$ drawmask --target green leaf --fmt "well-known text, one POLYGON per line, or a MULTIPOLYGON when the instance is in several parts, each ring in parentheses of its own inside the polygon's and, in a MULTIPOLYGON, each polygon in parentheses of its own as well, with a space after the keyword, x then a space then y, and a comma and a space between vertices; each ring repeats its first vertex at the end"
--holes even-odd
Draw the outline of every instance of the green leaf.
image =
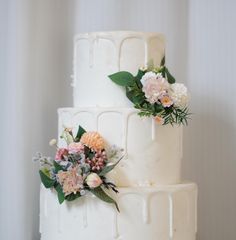
POLYGON ((39 170, 40 177, 42 182, 45 187, 46 188, 50 188, 54 186, 55 182, 56 181, 50 178, 41 170, 39 170))
POLYGON ((122 72, 118 72, 108 76, 112 81, 121 86, 127 87, 128 86, 132 86, 134 83, 135 78, 134 77, 131 73, 124 71, 120 71, 122 72))
POLYGON ((108 195, 107 194, 101 187, 96 187, 98 188, 90 189, 90 190, 94 195, 103 201, 111 204, 114 204, 118 212, 120 212, 119 208, 115 200, 114 200, 108 195))
POLYGON ((57 173, 60 171, 64 170, 62 166, 60 165, 55 161, 53 161, 54 166, 56 174, 57 173))
POLYGON ((142 96, 144 95, 136 95, 138 96, 134 96, 132 100, 133 103, 136 104, 142 104, 142 102, 146 99, 142 96))
POLYGON ((165 68, 165 70, 168 82, 171 84, 175 83, 175 78, 172 76, 167 68, 165 68))
POLYGON ((98 174, 101 176, 107 175, 106 174, 114 169, 122 159, 123 157, 123 156, 115 163, 104 167, 103 170, 98 174))
POLYGON ((136 74, 135 79, 141 80, 141 79, 145 73, 146 72, 139 69, 137 75, 136 74))
POLYGON ((72 201, 82 196, 81 195, 78 191, 76 194, 72 193, 69 195, 65 196, 65 199, 68 201, 72 201))
POLYGON ((58 184, 55 188, 57 192, 59 203, 62 204, 64 202, 65 198, 65 196, 63 192, 62 188, 60 184, 58 184))
POLYGON ((160 66, 165 66, 165 57, 164 55, 161 61, 160 66))
POLYGON ((132 102, 133 102, 133 96, 135 91, 133 90, 129 90, 127 87, 126 89, 126 95, 128 99, 132 102))
POLYGON ((83 134, 86 133, 86 130, 80 126, 79 126, 77 134, 75 140, 75 142, 79 142, 83 134))

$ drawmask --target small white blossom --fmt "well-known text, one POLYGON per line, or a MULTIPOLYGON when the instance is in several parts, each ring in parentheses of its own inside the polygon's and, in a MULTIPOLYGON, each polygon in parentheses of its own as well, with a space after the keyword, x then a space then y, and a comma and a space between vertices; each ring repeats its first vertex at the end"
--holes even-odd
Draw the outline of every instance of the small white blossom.
POLYGON ((169 93, 173 101, 175 106, 178 107, 186 107, 187 103, 188 103, 189 97, 187 89, 185 85, 180 83, 173 83, 175 84, 171 84, 171 89, 169 93))
POLYGON ((49 143, 50 146, 53 146, 57 144, 57 140, 55 139, 51 139, 49 143))

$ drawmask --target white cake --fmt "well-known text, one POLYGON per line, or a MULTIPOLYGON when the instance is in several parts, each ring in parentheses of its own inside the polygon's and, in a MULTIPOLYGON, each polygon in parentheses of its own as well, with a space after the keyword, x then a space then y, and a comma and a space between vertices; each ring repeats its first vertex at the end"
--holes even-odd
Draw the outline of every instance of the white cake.
MULTIPOLYGON (((196 219, 197 189, 195 183, 181 183, 182 133, 182 126, 159 126, 150 118, 143 119, 138 116, 136 111, 126 97, 123 90, 108 79, 108 75, 121 70, 129 71, 136 75, 137 69, 152 59, 157 67, 164 55, 165 45, 164 37, 160 34, 151 33, 119 31, 121 32, 104 32, 81 34, 75 37, 74 48, 74 108, 67 108, 59 109, 59 133, 63 127, 73 127, 75 132, 78 124, 89 130, 96 130, 109 142, 123 148, 126 156, 110 175, 118 187, 120 193, 115 197, 120 207, 120 214, 113 207, 89 195, 80 200, 70 203, 58 204, 55 193, 41 188, 40 231, 42 235, 42 240, 61 240, 84 239, 110 240, 114 239, 125 240, 194 240, 196 233, 196 219)), ((59 146, 63 145, 59 138, 59 146)))

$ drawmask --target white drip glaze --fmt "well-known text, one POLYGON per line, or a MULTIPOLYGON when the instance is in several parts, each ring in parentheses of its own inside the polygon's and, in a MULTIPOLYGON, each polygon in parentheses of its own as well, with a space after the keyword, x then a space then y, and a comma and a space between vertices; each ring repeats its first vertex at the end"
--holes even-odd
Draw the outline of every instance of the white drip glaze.
POLYGON ((44 205, 43 203, 44 209, 44 215, 46 219, 48 216, 48 203, 47 198, 48 192, 45 192, 44 201, 43 200, 44 205))
POLYGON ((94 57, 94 42, 97 40, 93 39, 89 39, 89 44, 90 42, 89 47, 89 67, 92 68, 93 67, 94 57))
MULTIPOLYGON (((136 115, 138 110, 131 108, 66 108, 58 111, 59 115, 59 130, 61 133, 63 123, 67 123, 72 124, 75 130, 80 124, 82 127, 89 122, 91 127, 85 129, 88 131, 94 130, 99 132, 108 140, 115 136, 116 141, 114 144, 124 149, 124 157, 120 165, 117 166, 117 172, 119 172, 114 179, 118 186, 137 186, 149 183, 148 185, 159 184, 163 184, 167 183, 172 184, 180 181, 180 171, 182 152, 182 127, 162 126, 157 126, 154 120, 146 118, 141 119, 136 115), (115 127, 109 124, 109 113, 116 123, 115 127), (145 130, 142 135, 139 132, 140 125, 145 125, 145 130), (89 113, 80 118, 79 114, 83 113, 89 113), (105 118, 101 117, 106 114, 105 118), (104 130, 105 136, 102 134, 104 130), (144 133, 145 137, 141 137, 144 133), (144 158, 146 153, 147 153, 146 158, 144 158), (174 164, 175 168, 172 167, 174 164)), ((63 141, 59 138, 59 146, 63 141)))
POLYGON ((64 207, 65 206, 60 206, 62 205, 58 204, 57 215, 57 221, 58 227, 57 228, 59 233, 63 232, 62 231, 62 224, 63 226, 62 221, 63 219, 61 215, 61 212, 64 207))
POLYGON ((195 223, 195 233, 197 233, 197 205, 198 191, 196 186, 195 192, 193 193, 195 193, 194 196, 194 209, 195 223))
POLYGON ((86 197, 84 197, 82 201, 83 201, 83 210, 82 208, 83 214, 83 227, 86 228, 88 227, 88 217, 87 206, 86 197))
POLYGON ((169 240, 172 240, 173 238, 173 196, 172 194, 174 193, 170 193, 168 194, 169 206, 169 240))
POLYGON ((143 198, 143 208, 142 212, 143 210, 142 216, 143 214, 143 220, 144 224, 148 224, 150 220, 150 205, 149 207, 150 201, 150 195, 146 194, 148 195, 145 195, 143 198))
POLYGON ((114 211, 113 216, 114 219, 112 220, 114 221, 112 225, 112 230, 113 234, 112 232, 113 239, 118 239, 119 237, 118 228, 117 217, 117 213, 114 209, 113 213, 114 211))
POLYGON ((155 141, 156 137, 156 123, 154 119, 152 118, 151 122, 152 120, 152 127, 151 132, 152 140, 155 141))
POLYGON ((194 226, 196 216, 192 215, 197 213, 189 207, 194 205, 196 201, 196 193, 197 189, 195 184, 189 183, 177 185, 162 186, 155 188, 151 187, 139 188, 119 188, 120 193, 115 197, 120 207, 121 213, 117 212, 114 206, 108 205, 98 200, 97 211, 91 206, 87 208, 88 204, 94 204, 95 198, 94 196, 89 194, 86 198, 78 200, 83 202, 77 206, 74 210, 69 208, 64 205, 58 205, 57 200, 56 192, 51 192, 44 188, 41 190, 49 194, 42 194, 43 198, 46 200, 50 199, 49 206, 52 212, 58 212, 56 218, 41 218, 44 224, 41 230, 46 233, 50 228, 55 238, 49 240, 67 237, 73 239, 76 237, 83 239, 87 233, 95 230, 98 223, 93 221, 93 218, 97 219, 104 212, 104 219, 112 219, 104 225, 102 225, 105 229, 103 229, 98 228, 98 234, 96 235, 96 239, 103 240, 102 236, 105 230, 106 229, 111 229, 111 235, 105 239, 124 240, 130 240, 136 239, 144 240, 137 234, 135 238, 127 238, 127 230, 133 237, 137 229, 139 229, 139 233, 148 229, 151 231, 148 239, 155 239, 151 233, 155 229, 157 228, 156 221, 157 218, 161 219, 167 215, 166 230, 162 232, 162 228, 158 230, 158 234, 165 237, 165 239, 174 240, 178 238, 174 233, 174 228, 178 228, 178 221, 182 222, 189 217, 191 212, 190 226, 183 226, 183 229, 190 231, 194 231, 191 235, 191 238, 182 237, 184 238, 180 240, 195 240, 194 235, 195 231, 194 226), (123 219, 131 216, 135 218, 136 215, 141 217, 141 219, 134 222, 128 220, 122 228, 123 219), (186 198, 190 203, 180 211, 175 211, 186 198), (70 221, 72 229, 79 229, 73 233, 74 235, 65 227, 70 221), (56 219, 58 223, 51 225, 50 222, 56 219), (71 211, 75 211, 73 215, 71 217, 71 211), (90 202, 89 198, 93 198, 94 200, 90 202), (163 204, 156 208, 157 204, 163 204), (157 208, 162 211, 158 213, 157 208), (152 219, 149 217, 152 212, 152 219), (158 199, 162 199, 161 203, 158 199), (86 222, 88 218, 90 222, 86 222), (83 224, 78 224, 80 222, 83 224))
POLYGON ((162 34, 152 33, 128 32, 116 32, 90 33, 77 35, 74 40, 74 59, 73 63, 74 69, 73 77, 74 95, 74 106, 107 106, 111 107, 116 106, 131 106, 128 100, 124 98, 124 94, 118 87, 111 84, 105 84, 108 80, 107 76, 120 70, 131 71, 134 75, 140 66, 146 65, 150 59, 154 59, 155 64, 159 65, 164 54, 165 41, 162 34), (133 55, 123 50, 127 48, 133 51, 138 49, 140 53, 139 55, 133 55), (90 94, 86 94, 84 86, 89 85, 93 97, 91 99, 90 94), (96 82, 102 85, 100 89, 102 91, 96 91, 97 87, 96 82), (99 59, 101 64, 95 64, 95 59, 99 59), (95 51, 95 47, 97 50, 104 48, 104 51, 95 51), (85 57, 85 61, 81 60, 81 56, 85 57), (150 41, 155 42, 154 46, 150 41))

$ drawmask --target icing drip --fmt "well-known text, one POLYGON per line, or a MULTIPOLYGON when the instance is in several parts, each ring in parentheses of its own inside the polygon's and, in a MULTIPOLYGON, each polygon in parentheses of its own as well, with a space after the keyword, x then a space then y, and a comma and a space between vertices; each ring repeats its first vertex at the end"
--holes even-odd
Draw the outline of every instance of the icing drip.
POLYGON ((116 59, 117 63, 117 71, 120 71, 120 63, 121 49, 122 41, 120 40, 119 39, 116 43, 116 53, 117 61, 116 59))
POLYGON ((61 212, 64 206, 62 206, 58 204, 57 214, 58 212, 57 220, 58 228, 57 228, 59 233, 62 233, 62 224, 63 226, 62 221, 61 212))
POLYGON ((48 216, 48 206, 47 202, 48 196, 48 192, 45 192, 44 201, 44 215, 46 219, 48 216))
POLYGON ((195 219, 195 233, 197 233, 197 194, 198 196, 197 187, 194 192, 194 203, 195 207, 194 211, 195 219))
POLYGON ((150 200, 148 195, 144 197, 143 202, 143 211, 142 209, 143 213, 143 220, 144 224, 148 224, 150 220, 150 213, 149 204, 149 200, 150 200))
POLYGON ((170 193, 168 194, 169 208, 169 239, 172 240, 173 238, 173 198, 172 193, 170 193))
POLYGON ((89 67, 92 68, 93 67, 94 59, 94 47, 95 39, 91 38, 89 38, 88 42, 89 40, 89 67))
MULTIPOLYGON (((184 145, 180 144, 179 148, 180 150, 180 158, 183 158, 183 146, 184 145)), ((179 137, 180 135, 179 143, 181 143, 183 142, 183 131, 180 131, 179 137)), ((178 130, 182 129, 182 126, 180 126, 178 130)))
POLYGON ((151 119, 152 123, 151 136, 153 141, 155 141, 156 137, 156 124, 154 119, 152 117, 152 121, 151 119))
POLYGON ((101 114, 100 112, 100 114, 98 113, 93 114, 95 115, 95 127, 96 131, 99 131, 98 127, 99 128, 98 124, 99 122, 99 118, 101 114))
POLYGON ((118 212, 114 211, 114 217, 113 215, 114 219, 113 222, 114 220, 113 227, 113 239, 118 239, 119 237, 118 228, 117 217, 117 213, 118 212))
POLYGON ((127 112, 123 114, 123 139, 122 143, 124 150, 124 159, 128 159, 127 143, 128 139, 127 140, 128 134, 128 123, 130 114, 131 113, 127 112))
POLYGON ((144 39, 145 56, 144 63, 145 64, 147 64, 149 59, 149 58, 148 54, 149 56, 148 51, 148 39, 144 39))
POLYGON ((88 227, 88 218, 87 213, 88 215, 87 210, 87 208, 86 197, 84 197, 83 204, 83 209, 82 207, 83 211, 83 217, 82 215, 83 221, 83 227, 86 228, 88 227))
POLYGON ((184 193, 186 197, 186 202, 187 216, 187 225, 189 226, 191 223, 191 218, 190 213, 191 209, 190 202, 190 198, 188 192, 185 191, 184 193))

